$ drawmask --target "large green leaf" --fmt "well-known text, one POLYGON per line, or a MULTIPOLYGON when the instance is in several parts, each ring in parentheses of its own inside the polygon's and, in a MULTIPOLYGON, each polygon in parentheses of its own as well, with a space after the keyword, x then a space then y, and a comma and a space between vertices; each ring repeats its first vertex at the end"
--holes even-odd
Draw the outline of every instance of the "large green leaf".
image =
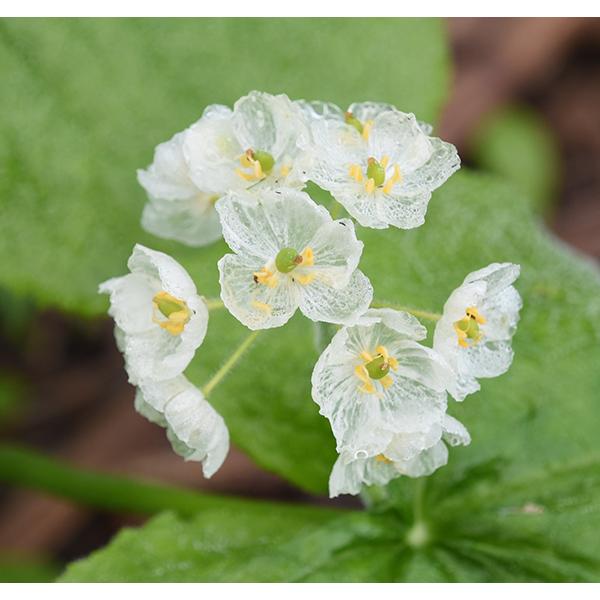
MULTIPOLYGON (((140 241, 161 249, 180 251, 180 246, 166 244, 142 232, 139 223, 145 194, 135 180, 135 170, 150 163, 154 147, 197 119, 207 104, 231 103, 252 89, 287 93, 291 97, 322 98, 346 105, 351 101, 367 99, 395 102, 427 120, 434 120, 445 95, 447 79, 447 55, 441 23, 437 20, 357 19, 7 20, 0 21, 0 59, 2 79, 0 102, 0 222, 2 226, 0 284, 48 303, 84 313, 104 312, 107 301, 96 294, 98 283, 121 272, 134 243, 140 241)), ((222 244, 209 251, 190 251, 204 266, 224 252, 222 244)), ((206 293, 217 293, 217 281, 202 281, 206 293)))

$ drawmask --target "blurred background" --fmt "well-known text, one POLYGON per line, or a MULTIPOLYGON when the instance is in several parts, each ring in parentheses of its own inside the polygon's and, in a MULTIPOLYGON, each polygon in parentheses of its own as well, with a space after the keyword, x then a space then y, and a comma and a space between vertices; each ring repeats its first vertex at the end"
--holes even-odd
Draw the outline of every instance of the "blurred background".
MULTIPOLYGON (((600 19, 460 19, 446 20, 454 64, 452 91, 436 134, 457 145, 466 164, 504 174, 534 197, 548 226, 567 243, 597 261, 600 257, 600 19), (518 164, 510 159, 515 144, 526 147, 518 164)), ((86 320, 36 308, 33 303, 8 297, 0 318, 0 428, 2 439, 24 443, 79 466, 181 485, 243 495, 319 502, 257 467, 234 447, 223 468, 209 481, 201 478, 197 464, 186 464, 172 452, 162 430, 134 413, 133 405, 134 389, 128 385, 108 318, 86 320)), ((0 487, 0 577, 10 580, 51 578, 62 564, 104 545, 121 526, 138 522, 133 518, 99 512, 36 493, 0 487)))

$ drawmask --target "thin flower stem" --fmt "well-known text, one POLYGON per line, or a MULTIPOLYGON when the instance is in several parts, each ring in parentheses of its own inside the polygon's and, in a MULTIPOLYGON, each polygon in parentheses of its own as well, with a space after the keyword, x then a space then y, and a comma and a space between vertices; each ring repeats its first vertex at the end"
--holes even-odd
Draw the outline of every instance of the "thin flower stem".
POLYGON ((399 305, 394 303, 379 301, 373 301, 371 305, 372 308, 390 308, 397 310, 408 312, 416 317, 432 321, 437 321, 441 319, 442 315, 440 314, 422 310, 403 305, 399 305))
POLYGON ((224 307, 224 305, 223 301, 219 299, 207 298, 205 300, 206 307, 207 306, 208 311, 220 309, 224 307))
POLYGON ((205 385, 202 389, 203 396, 208 397, 214 388, 217 386, 240 359, 245 352, 252 344, 260 332, 261 331, 254 331, 249 334, 228 359, 205 385))

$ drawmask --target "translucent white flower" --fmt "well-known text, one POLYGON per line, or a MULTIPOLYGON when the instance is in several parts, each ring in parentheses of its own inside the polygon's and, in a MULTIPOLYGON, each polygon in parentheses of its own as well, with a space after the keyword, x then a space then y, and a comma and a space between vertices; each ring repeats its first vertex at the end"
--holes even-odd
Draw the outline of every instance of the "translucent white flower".
POLYGON ((356 459, 349 452, 340 455, 331 472, 329 483, 330 497, 335 497, 341 494, 359 494, 363 485, 386 485, 389 481, 402 475, 413 477, 428 476, 448 461, 448 450, 446 444, 453 446, 470 444, 470 437, 465 427, 459 421, 445 414, 441 426, 436 426, 422 439, 429 438, 429 444, 414 456, 410 447, 415 444, 410 435, 402 434, 394 437, 384 452, 373 457, 356 459))
POLYGON ((446 387, 448 383, 449 373, 442 359, 434 352, 417 342, 426 336, 426 329, 410 314, 389 309, 370 309, 360 320, 357 325, 341 329, 334 337, 317 362, 312 375, 312 398, 320 406, 320 413, 329 419, 339 452, 354 458, 373 457, 383 452, 397 435, 407 435, 403 460, 409 460, 425 448, 432 431, 440 432, 447 405, 446 387))
POLYGON ((168 141, 158 145, 155 151, 153 163, 145 170, 138 170, 137 174, 139 182, 148 194, 149 200, 144 209, 142 217, 142 225, 144 229, 162 238, 176 240, 191 246, 203 246, 218 240, 221 236, 220 222, 214 207, 214 203, 218 196, 201 190, 191 180, 188 166, 183 153, 183 143, 187 132, 180 132, 168 141))
POLYGON ((220 197, 231 190, 278 188, 283 187, 302 187, 307 178, 305 161, 307 157, 304 151, 309 133, 300 109, 290 101, 286 95, 275 95, 254 91, 235 102, 233 110, 223 105, 212 105, 206 108, 200 120, 188 129, 183 144, 183 152, 190 169, 191 178, 198 188, 220 197))
POLYGON ((249 329, 261 329, 281 326, 286 323, 298 308, 311 320, 338 323, 353 323, 365 311, 372 299, 372 288, 370 282, 357 268, 364 244, 356 239, 353 223, 349 220, 333 221, 326 209, 315 204, 306 193, 290 189, 268 190, 256 196, 244 192, 231 194, 219 200, 216 205, 221 221, 225 239, 235 254, 227 254, 219 262, 221 297, 228 310, 249 329))
POLYGON ((172 257, 137 244, 128 260, 129 274, 108 280, 100 285, 99 292, 110 294, 109 314, 115 319, 115 336, 120 349, 123 353, 130 382, 134 384, 149 380, 159 381, 173 378, 182 373, 205 337, 208 320, 208 310, 202 298, 198 296, 195 285, 185 270, 172 257))
POLYGON ((166 428, 168 438, 175 452, 188 461, 197 461, 202 463, 204 476, 209 478, 218 470, 224 461, 229 449, 229 433, 223 419, 203 396, 202 392, 188 381, 185 376, 181 375, 173 379, 159 382, 146 381, 137 388, 135 402, 136 410, 151 421, 166 428))
POLYGON ((431 127, 418 122, 413 114, 402 113, 390 105, 374 103, 355 103, 344 113, 333 104, 299 102, 310 124, 312 144, 309 178, 331 193, 361 225, 374 228, 386 228, 390 225, 405 229, 417 227, 423 223, 432 191, 441 186, 461 165, 455 146, 430 135, 431 127))
POLYGON ((522 304, 520 296, 512 284, 519 276, 520 266, 509 263, 494 263, 467 276, 461 286, 453 291, 444 307, 443 315, 436 325, 433 348, 442 355, 455 374, 447 391, 457 400, 462 400, 468 395, 480 389, 477 378, 495 377, 507 371, 512 361, 513 355, 511 341, 516 329, 522 304))

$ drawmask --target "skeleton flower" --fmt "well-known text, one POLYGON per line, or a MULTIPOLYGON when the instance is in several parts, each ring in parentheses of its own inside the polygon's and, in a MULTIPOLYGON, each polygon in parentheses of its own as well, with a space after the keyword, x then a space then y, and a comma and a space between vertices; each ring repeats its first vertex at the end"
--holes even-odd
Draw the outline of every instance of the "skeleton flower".
POLYGON ((249 329, 261 329, 281 326, 288 321, 298 307, 310 320, 337 323, 353 323, 365 311, 372 299, 372 288, 370 282, 357 268, 363 245, 356 237, 351 220, 332 220, 326 209, 315 204, 306 193, 290 189, 268 190, 258 196, 247 193, 233 193, 217 201, 216 208, 220 216, 225 239, 235 254, 227 254, 219 262, 221 297, 228 310, 249 329))
POLYGON ((520 296, 512 284, 519 277, 520 266, 508 263, 494 263, 467 276, 461 286, 453 291, 445 305, 442 318, 436 324, 433 348, 443 356, 455 374, 447 391, 458 401, 481 388, 476 378, 495 377, 507 371, 512 361, 513 355, 511 340, 515 332, 522 303, 520 296))
POLYGON ((135 403, 138 412, 153 422, 166 428, 168 438, 175 452, 187 460, 202 462, 205 477, 209 478, 220 468, 229 450, 229 433, 223 419, 207 401, 200 390, 191 384, 182 374, 172 379, 164 381, 149 381, 141 384, 137 389, 135 403))
POLYGON ((142 217, 142 226, 148 231, 162 238, 176 240, 191 246, 204 246, 221 238, 221 228, 217 213, 214 209, 214 201, 219 197, 203 191, 191 181, 188 165, 183 154, 183 142, 188 132, 180 132, 168 141, 158 145, 155 151, 153 163, 145 170, 138 170, 138 180, 149 196, 149 201, 146 205, 142 217))
POLYGON ((448 462, 448 451, 446 443, 452 446, 470 444, 470 437, 465 427, 459 421, 445 414, 440 425, 436 425, 417 441, 423 447, 418 453, 414 453, 415 440, 413 434, 401 434, 394 436, 384 452, 373 457, 365 458, 355 458, 349 453, 342 453, 333 467, 329 481, 330 497, 335 497, 341 494, 358 494, 363 484, 368 485, 385 485, 391 480, 400 476, 419 477, 429 475, 448 462))
POLYGON ((338 452, 353 459, 374 457, 385 451, 396 436, 402 435, 405 444, 403 459, 410 460, 424 448, 432 432, 440 432, 447 405, 446 389, 449 373, 442 359, 434 352, 417 342, 426 336, 426 329, 410 314, 388 309, 370 309, 355 326, 341 329, 334 337, 317 362, 312 375, 312 398, 320 406, 320 413, 329 419, 337 445, 338 452))
POLYGON ((414 228, 423 224, 428 203, 434 190, 443 184, 461 165, 455 146, 429 135, 432 127, 418 122, 413 114, 402 113, 390 105, 373 103, 354 103, 345 114, 333 104, 299 102, 310 126, 312 141, 312 158, 309 170, 309 178, 331 193, 361 225, 374 228, 386 228, 391 225, 404 229, 414 228))
POLYGON ((221 196, 230 191, 251 188, 262 191, 266 188, 301 187, 307 179, 304 148, 308 138, 308 130, 300 109, 290 101, 286 95, 273 95, 254 91, 236 102, 233 109, 220 105, 212 105, 206 108, 200 120, 188 129, 183 144, 183 152, 190 169, 191 179, 199 189, 221 196))
POLYGON ((182 373, 203 341, 207 329, 208 313, 205 303, 197 294, 195 285, 187 273, 174 259, 163 253, 152 250, 137 244, 128 260, 129 274, 109 280, 100 285, 99 292, 110 294, 109 314, 115 319, 115 335, 119 348, 123 352, 130 381, 134 385, 147 380, 161 381, 173 378, 182 373))

